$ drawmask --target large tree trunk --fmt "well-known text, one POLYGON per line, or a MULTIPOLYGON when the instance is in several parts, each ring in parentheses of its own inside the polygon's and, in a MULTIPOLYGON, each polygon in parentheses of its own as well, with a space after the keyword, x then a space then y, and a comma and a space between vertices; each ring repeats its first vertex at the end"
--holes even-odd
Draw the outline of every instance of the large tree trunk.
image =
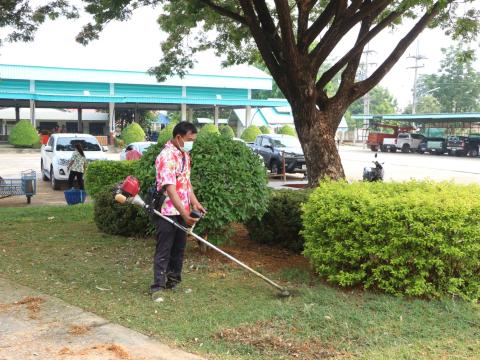
POLYGON ((295 120, 296 129, 304 152, 308 171, 307 175, 309 187, 314 187, 318 185, 318 182, 324 178, 329 178, 335 180, 344 179, 345 175, 336 144, 335 137, 336 130, 340 121, 342 114, 341 112, 321 111, 314 106, 298 106, 297 109, 292 109, 295 120))

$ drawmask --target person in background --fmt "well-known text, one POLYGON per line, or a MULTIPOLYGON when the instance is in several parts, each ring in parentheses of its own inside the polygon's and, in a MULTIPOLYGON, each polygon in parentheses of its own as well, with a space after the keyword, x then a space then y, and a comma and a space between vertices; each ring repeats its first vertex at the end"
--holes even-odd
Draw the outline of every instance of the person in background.
POLYGON ((68 185, 70 189, 73 188, 73 181, 76 177, 79 185, 79 189, 84 190, 83 175, 86 169, 87 165, 87 161, 81 143, 76 142, 74 146, 75 146, 75 150, 72 155, 71 159, 67 167, 69 171, 68 185))
POLYGON ((126 160, 137 160, 141 158, 142 157, 142 153, 135 149, 134 149, 133 145, 129 145, 126 149, 126 160))
POLYGON ((64 124, 62 124, 60 131, 62 133, 66 133, 67 132, 66 128, 64 124))

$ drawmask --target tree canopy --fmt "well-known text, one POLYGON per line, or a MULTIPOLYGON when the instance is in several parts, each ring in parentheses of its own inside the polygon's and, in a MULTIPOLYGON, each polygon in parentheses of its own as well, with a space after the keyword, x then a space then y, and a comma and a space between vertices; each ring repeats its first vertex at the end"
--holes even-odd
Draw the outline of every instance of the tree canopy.
POLYGON ((60 16, 64 16, 68 18, 74 18, 78 17, 78 12, 76 7, 69 4, 67 0, 39 1, 17 0, 19 1, 6 0, 8 1, 0 1, 0 28, 7 28, 7 32, 0 39, 0 44, 4 41, 12 42, 17 41, 32 41, 35 33, 39 25, 47 19, 54 20, 60 16), (35 7, 32 3, 38 3, 35 7))
POLYGON ((474 112, 480 110, 480 73, 474 69, 473 65, 476 59, 474 52, 470 49, 464 49, 462 45, 457 45, 442 50, 444 57, 441 63, 438 73, 425 75, 419 78, 419 94, 429 94, 438 100, 441 112, 474 112))

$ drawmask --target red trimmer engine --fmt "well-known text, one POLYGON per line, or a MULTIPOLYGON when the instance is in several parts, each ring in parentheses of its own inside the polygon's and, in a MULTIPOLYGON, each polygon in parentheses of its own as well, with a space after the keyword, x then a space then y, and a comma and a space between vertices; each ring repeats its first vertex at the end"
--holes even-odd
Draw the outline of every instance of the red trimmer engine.
POLYGON ((132 176, 128 176, 120 186, 120 190, 128 197, 134 197, 139 193, 140 187, 138 179, 132 176))

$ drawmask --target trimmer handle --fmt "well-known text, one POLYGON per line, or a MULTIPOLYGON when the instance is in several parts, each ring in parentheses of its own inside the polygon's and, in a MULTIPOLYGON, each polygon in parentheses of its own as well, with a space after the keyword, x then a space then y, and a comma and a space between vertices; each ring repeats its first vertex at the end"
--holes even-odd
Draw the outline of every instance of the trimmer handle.
POLYGON ((200 218, 204 215, 202 213, 196 210, 192 210, 190 214, 190 217, 195 218, 200 218))

